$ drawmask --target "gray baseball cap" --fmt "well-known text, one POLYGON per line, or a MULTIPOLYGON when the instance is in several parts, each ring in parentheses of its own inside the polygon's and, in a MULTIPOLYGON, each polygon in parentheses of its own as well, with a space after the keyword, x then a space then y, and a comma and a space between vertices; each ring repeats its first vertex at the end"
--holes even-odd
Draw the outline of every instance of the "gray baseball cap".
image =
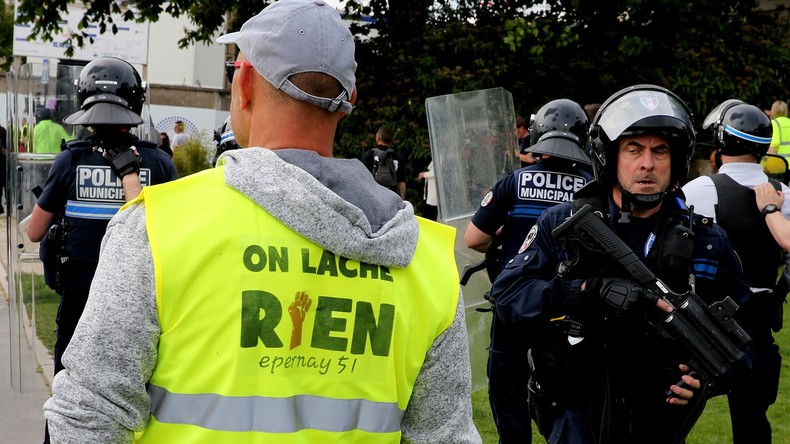
POLYGON ((295 99, 307 102, 330 111, 341 111, 350 113, 353 108, 350 99, 354 88, 356 63, 354 58, 355 46, 352 35, 336 10, 321 0, 281 0, 267 6, 263 11, 243 24, 240 31, 227 34, 218 38, 217 43, 236 43, 258 73, 272 85, 295 99), (326 98, 314 96, 300 89, 289 81, 290 76, 307 72, 319 72, 332 76, 341 84, 344 91, 337 98, 326 98))

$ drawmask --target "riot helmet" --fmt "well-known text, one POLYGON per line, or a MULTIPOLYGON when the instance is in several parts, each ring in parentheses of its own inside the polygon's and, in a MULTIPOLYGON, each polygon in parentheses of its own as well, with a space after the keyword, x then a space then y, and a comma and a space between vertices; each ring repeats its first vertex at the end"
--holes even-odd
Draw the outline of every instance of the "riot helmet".
POLYGON ((531 124, 529 135, 530 145, 525 151, 533 153, 533 156, 538 157, 543 154, 583 163, 589 164, 590 160, 584 150, 587 143, 589 121, 585 112, 579 104, 569 99, 558 99, 549 102, 542 106, 536 114, 531 124))
POLYGON ((747 154, 753 154, 759 161, 767 152, 772 138, 772 126, 769 117, 759 108, 736 99, 729 99, 719 105, 708 115, 703 123, 703 129, 713 128, 714 136, 714 141, 717 149, 721 154, 729 156, 737 156, 747 154))
POLYGON ((217 160, 222 153, 226 151, 237 149, 240 148, 236 141, 231 125, 231 118, 229 115, 222 125, 214 131, 213 136, 214 139, 217 144, 215 157, 213 163, 216 164, 217 160))
MULTIPOLYGON (((590 147, 594 178, 602 184, 621 187, 617 179, 617 164, 618 142, 621 137, 648 134, 660 135, 667 140, 670 148, 671 165, 670 188, 679 187, 685 183, 693 154, 696 138, 692 113, 681 99, 668 89, 656 85, 642 84, 622 89, 604 102, 596 114, 590 126, 590 147)), ((621 188, 625 197, 630 197, 634 206, 645 208, 652 208, 660 203, 666 191, 653 195, 631 195, 621 188)))
POLYGON ((113 57, 102 57, 87 64, 82 70, 79 77, 75 82, 80 110, 66 117, 63 122, 73 125, 117 125, 136 126, 144 122, 141 115, 146 96, 147 83, 142 80, 139 74, 131 64, 121 59, 113 57))

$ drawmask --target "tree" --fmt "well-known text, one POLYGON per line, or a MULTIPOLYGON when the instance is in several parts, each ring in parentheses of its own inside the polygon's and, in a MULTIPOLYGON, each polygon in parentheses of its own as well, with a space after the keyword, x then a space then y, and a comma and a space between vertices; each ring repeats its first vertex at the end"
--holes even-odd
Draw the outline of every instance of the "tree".
MULTIPOLYGON (((359 94, 356 110, 340 123, 335 152, 340 157, 357 157, 374 143, 372 135, 380 125, 387 124, 395 130, 395 144, 408 161, 407 174, 411 179, 427 164, 430 154, 424 104, 427 97, 501 86, 513 94, 517 114, 528 115, 550 99, 569 98, 582 104, 602 101, 621 88, 638 83, 652 83, 669 88, 687 101, 699 123, 717 103, 733 97, 765 107, 776 99, 790 96, 786 67, 790 65, 790 40, 786 39, 790 12, 783 8, 768 12, 759 10, 757 0, 504 0, 348 0, 345 6, 346 18, 375 17, 375 22, 362 21, 352 24, 352 31, 357 37, 357 83, 359 94)), ((137 14, 110 0, 87 0, 84 24, 95 22, 109 32, 115 24, 107 20, 113 11, 131 20, 154 21, 162 14, 187 15, 195 27, 187 31, 180 46, 209 41, 222 28, 225 16, 232 18, 226 28, 233 30, 271 1, 233 0, 225 3, 208 0, 144 0, 136 3, 137 14)), ((33 34, 46 38, 58 30, 57 14, 73 0, 50 0, 46 6, 39 1, 22 0, 19 21, 34 23, 33 34)), ((408 200, 419 202, 416 180, 408 185, 408 200)))
POLYGON ((9 69, 13 61, 13 56, 12 52, 13 44, 14 16, 13 8, 4 1, 0 5, 0 69, 5 72, 9 69))
MULTIPOLYGON (((246 20, 256 14, 272 1, 266 0, 236 0, 228 2, 209 0, 143 0, 134 2, 131 9, 126 0, 82 0, 85 14, 80 22, 77 32, 63 42, 68 49, 66 55, 73 56, 73 46, 82 47, 87 42, 93 41, 88 32, 88 26, 94 24, 99 27, 99 33, 111 32, 117 33, 117 24, 111 15, 120 15, 124 21, 149 22, 156 22, 162 14, 168 14, 174 17, 187 16, 195 28, 185 30, 185 35, 179 42, 179 47, 185 47, 199 42, 210 43, 217 32, 221 30, 228 19, 228 29, 237 29, 246 20)), ((62 13, 67 12, 69 5, 74 4, 75 0, 52 0, 45 2, 37 0, 21 0, 18 10, 18 23, 32 23, 31 37, 49 41, 60 32, 62 13)))

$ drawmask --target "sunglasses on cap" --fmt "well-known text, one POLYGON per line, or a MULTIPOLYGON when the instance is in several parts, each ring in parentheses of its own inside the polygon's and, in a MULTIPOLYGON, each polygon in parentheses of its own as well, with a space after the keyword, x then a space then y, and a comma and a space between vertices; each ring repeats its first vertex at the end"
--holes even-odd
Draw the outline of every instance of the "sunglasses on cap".
POLYGON ((248 61, 240 62, 242 61, 226 61, 225 64, 226 78, 227 76, 228 83, 232 83, 235 72, 236 69, 242 66, 242 63, 246 66, 252 67, 252 63, 248 61))

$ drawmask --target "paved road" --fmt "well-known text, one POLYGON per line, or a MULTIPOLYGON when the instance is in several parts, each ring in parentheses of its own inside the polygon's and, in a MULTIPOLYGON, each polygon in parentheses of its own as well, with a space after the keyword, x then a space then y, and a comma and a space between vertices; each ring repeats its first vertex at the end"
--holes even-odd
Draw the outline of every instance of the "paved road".
POLYGON ((8 290, 6 244, 6 216, 0 218, 0 300, 0 444, 30 444, 43 442, 44 421, 42 409, 43 403, 49 398, 49 387, 52 371, 51 358, 35 336, 26 335, 21 347, 19 370, 22 382, 21 393, 11 386, 11 364, 12 336, 10 332, 8 290))

